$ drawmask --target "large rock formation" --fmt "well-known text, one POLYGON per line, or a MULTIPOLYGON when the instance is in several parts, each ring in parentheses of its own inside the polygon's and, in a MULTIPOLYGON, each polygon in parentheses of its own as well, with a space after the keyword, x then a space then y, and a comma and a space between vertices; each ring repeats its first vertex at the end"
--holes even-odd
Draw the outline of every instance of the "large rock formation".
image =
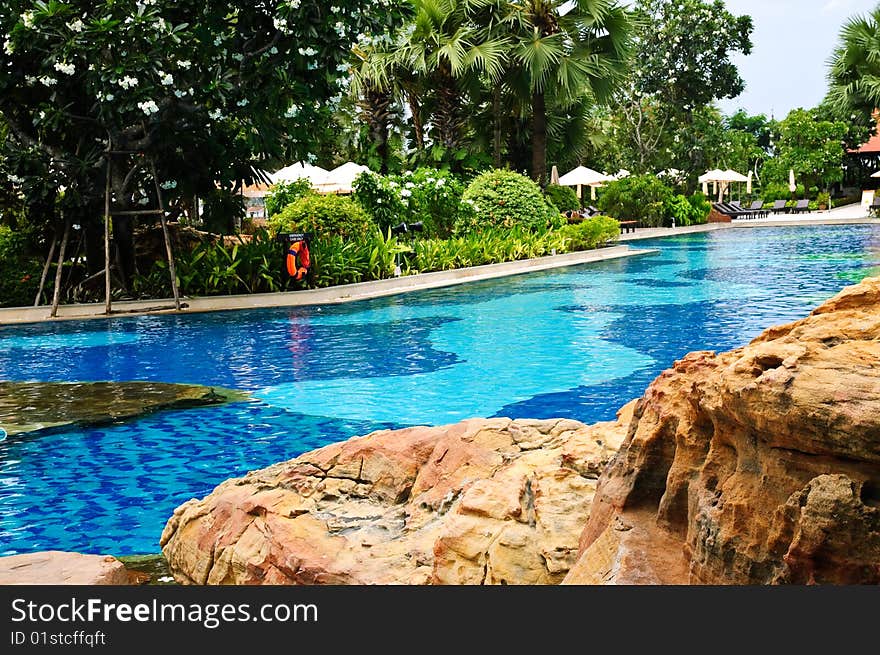
POLYGON ((570 583, 699 583, 724 584, 809 583, 880 583, 880 277, 849 288, 814 311, 806 320, 771 329, 744 348, 718 355, 708 352, 691 353, 658 378, 639 401, 624 445, 601 479, 590 518, 581 538, 581 556, 565 580, 570 583))
POLYGON ((880 583, 880 281, 880 277, 847 289, 800 322, 770 329, 746 347, 727 353, 693 352, 656 379, 639 402, 624 407, 617 423, 587 427, 571 421, 471 420, 452 426, 377 433, 327 447, 219 486, 208 498, 183 504, 169 521, 162 538, 163 550, 178 581, 200 583, 522 583, 657 584, 880 583), (596 479, 625 433, 625 442, 603 474, 593 502, 596 479))
POLYGON ((67 383, 45 382, 0 382, 0 427, 10 436, 14 436, 73 425, 99 425, 137 417, 157 411, 217 404, 247 398, 244 392, 194 385, 136 381, 132 382, 81 382, 67 383))
POLYGON ((204 500, 192 500, 177 509, 167 524, 160 543, 176 580, 186 583, 233 584, 389 584, 540 584, 560 582, 573 563, 599 475, 623 439, 629 416, 624 410, 620 422, 588 427, 571 420, 513 421, 506 419, 472 420, 445 427, 422 427, 380 432, 332 445, 222 484, 204 500))

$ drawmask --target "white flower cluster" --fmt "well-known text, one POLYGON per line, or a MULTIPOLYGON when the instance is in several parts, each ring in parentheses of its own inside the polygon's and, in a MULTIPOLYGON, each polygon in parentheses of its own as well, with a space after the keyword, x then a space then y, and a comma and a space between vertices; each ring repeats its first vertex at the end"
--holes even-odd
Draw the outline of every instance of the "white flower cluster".
POLYGON ((14 48, 9 38, 8 38, 4 40, 3 47, 4 52, 8 55, 9 55, 13 54, 14 50, 14 48))
POLYGON ((125 89, 129 89, 134 87, 138 85, 138 79, 130 76, 126 76, 121 79, 115 82, 121 87, 125 89))
POLYGON ((174 82, 173 76, 169 73, 166 73, 162 71, 159 71, 159 75, 160 83, 165 86, 171 86, 174 82))
POLYGON ((191 68, 192 64, 190 60, 177 60, 177 64, 180 68, 187 69, 191 68))
POLYGON ((154 100, 148 100, 147 101, 139 102, 137 105, 143 112, 145 115, 149 116, 158 112, 160 110, 154 100))
POLYGON ((276 17, 273 20, 273 24, 276 29, 283 32, 286 32, 288 27, 286 19, 276 17))
POLYGON ((219 120, 223 118, 223 114, 221 110, 218 108, 212 110, 208 112, 209 117, 214 120, 219 120))
POLYGON ((237 102, 237 106, 242 107, 246 106, 249 102, 247 98, 243 98, 237 102))
POLYGON ((115 97, 113 93, 106 93, 100 92, 96 95, 98 100, 104 102, 104 101, 108 102, 112 101, 115 97))
POLYGON ((300 55, 311 57, 319 52, 310 46, 306 48, 299 48, 298 51, 300 55))
POLYGON ((21 14, 20 19, 21 23, 25 28, 29 29, 33 28, 34 24, 34 18, 35 14, 32 10, 21 14))
POLYGON ((58 83, 56 79, 48 76, 41 76, 38 81, 45 86, 49 87, 53 86, 58 83))
POLYGON ((66 24, 68 28, 72 31, 77 33, 81 33, 84 27, 84 24, 81 19, 78 18, 73 21, 66 24))
POLYGON ((67 75, 70 76, 74 75, 75 71, 75 65, 64 62, 55 62, 54 66, 55 70, 67 75))
POLYGON ((177 187, 177 182, 174 180, 163 181, 159 186, 164 190, 169 190, 173 189, 177 187))
POLYGON ((289 107, 285 113, 285 118, 292 118, 298 115, 300 108, 298 105, 294 104, 289 107))

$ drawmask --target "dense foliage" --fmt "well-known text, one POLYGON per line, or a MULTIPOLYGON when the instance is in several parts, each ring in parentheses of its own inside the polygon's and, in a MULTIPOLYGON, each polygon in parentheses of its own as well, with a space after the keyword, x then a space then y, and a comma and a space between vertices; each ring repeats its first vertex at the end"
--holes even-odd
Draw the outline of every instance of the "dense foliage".
POLYGON ((673 197, 673 191, 654 175, 635 175, 608 184, 598 199, 598 206, 603 212, 620 220, 638 220, 644 227, 658 227, 671 224, 671 218, 667 212, 667 208, 673 197))
POLYGON ((30 253, 30 248, 24 233, 20 231, 14 231, 7 226, 0 224, 0 306, 23 306, 32 304, 36 294, 42 269, 39 259, 30 253))
MULTIPOLYGON (((326 123, 344 89, 350 45, 361 32, 381 32, 399 22, 401 13, 393 0, 335 0, 331 7, 317 0, 286 0, 269 2, 170 0, 58 1, 9 0, 0 7, 0 122, 10 130, 3 144, 0 184, 17 185, 29 207, 50 203, 60 186, 66 187, 72 217, 85 228, 90 243, 86 250, 91 270, 104 266, 100 248, 104 171, 109 159, 111 186, 118 210, 155 206, 153 182, 146 156, 156 161, 159 179, 172 211, 193 213, 188 203, 194 195, 210 196, 217 187, 230 190, 255 179, 267 160, 310 158, 319 131, 314 126, 326 123), (108 146, 120 154, 107 157, 108 146)), ((118 269, 124 282, 134 274, 134 218, 121 216, 113 220, 118 269)))
POLYGON ((576 210, 580 208, 580 202, 575 191, 572 187, 563 186, 556 184, 550 184, 545 188, 545 193, 552 204, 561 212, 576 210))
POLYGON ((287 206, 298 200, 311 192, 311 182, 306 178, 300 178, 295 180, 279 182, 272 186, 269 193, 264 197, 266 217, 271 217, 277 214, 287 206))

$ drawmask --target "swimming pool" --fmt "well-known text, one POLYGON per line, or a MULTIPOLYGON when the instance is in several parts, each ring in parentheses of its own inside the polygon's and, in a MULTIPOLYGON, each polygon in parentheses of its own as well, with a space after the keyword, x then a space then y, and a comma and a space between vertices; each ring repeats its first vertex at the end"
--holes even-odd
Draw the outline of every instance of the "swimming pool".
POLYGON ((659 248, 658 254, 585 265, 336 306, 121 318, 0 328, 0 379, 50 381, 141 380, 215 385, 250 391, 254 400, 215 407, 161 413, 119 425, 42 434, 0 442, 0 554, 56 549, 121 555, 158 552, 158 536, 174 508, 191 497, 204 495, 221 481, 335 441, 379 428, 446 423, 473 416, 569 417, 588 422, 612 418, 619 406, 640 395, 654 377, 687 352, 701 349, 726 350, 743 344, 769 326, 802 317, 820 302, 880 266, 880 226, 737 229, 640 242, 637 247, 659 248))

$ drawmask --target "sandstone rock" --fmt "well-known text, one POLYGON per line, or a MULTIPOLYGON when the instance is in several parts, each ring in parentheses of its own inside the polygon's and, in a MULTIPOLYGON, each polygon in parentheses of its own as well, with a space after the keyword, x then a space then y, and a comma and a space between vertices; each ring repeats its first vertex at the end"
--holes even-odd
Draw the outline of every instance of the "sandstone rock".
POLYGON ((507 419, 471 420, 445 427, 421 427, 379 432, 323 448, 222 484, 204 500, 192 500, 175 510, 160 539, 164 554, 177 581, 189 584, 547 584, 560 582, 573 562, 599 474, 623 439, 631 408, 621 412, 620 421, 588 427, 570 420, 514 421, 507 419))
POLYGON ((216 404, 246 398, 246 393, 196 385, 138 382, 49 383, 44 382, 0 382, 0 426, 11 436, 70 425, 95 425, 132 418, 161 410, 216 404))
POLYGON ((691 353, 654 381, 636 407, 625 443, 602 477, 590 517, 581 538, 579 560, 566 577, 568 583, 764 584, 769 583, 880 583, 880 277, 844 290, 803 320, 768 330, 744 348, 717 355, 710 352, 691 353))
POLYGON ((122 562, 111 556, 95 555, 56 551, 46 551, 34 553, 0 557, 0 585, 128 585, 134 581, 122 562))

